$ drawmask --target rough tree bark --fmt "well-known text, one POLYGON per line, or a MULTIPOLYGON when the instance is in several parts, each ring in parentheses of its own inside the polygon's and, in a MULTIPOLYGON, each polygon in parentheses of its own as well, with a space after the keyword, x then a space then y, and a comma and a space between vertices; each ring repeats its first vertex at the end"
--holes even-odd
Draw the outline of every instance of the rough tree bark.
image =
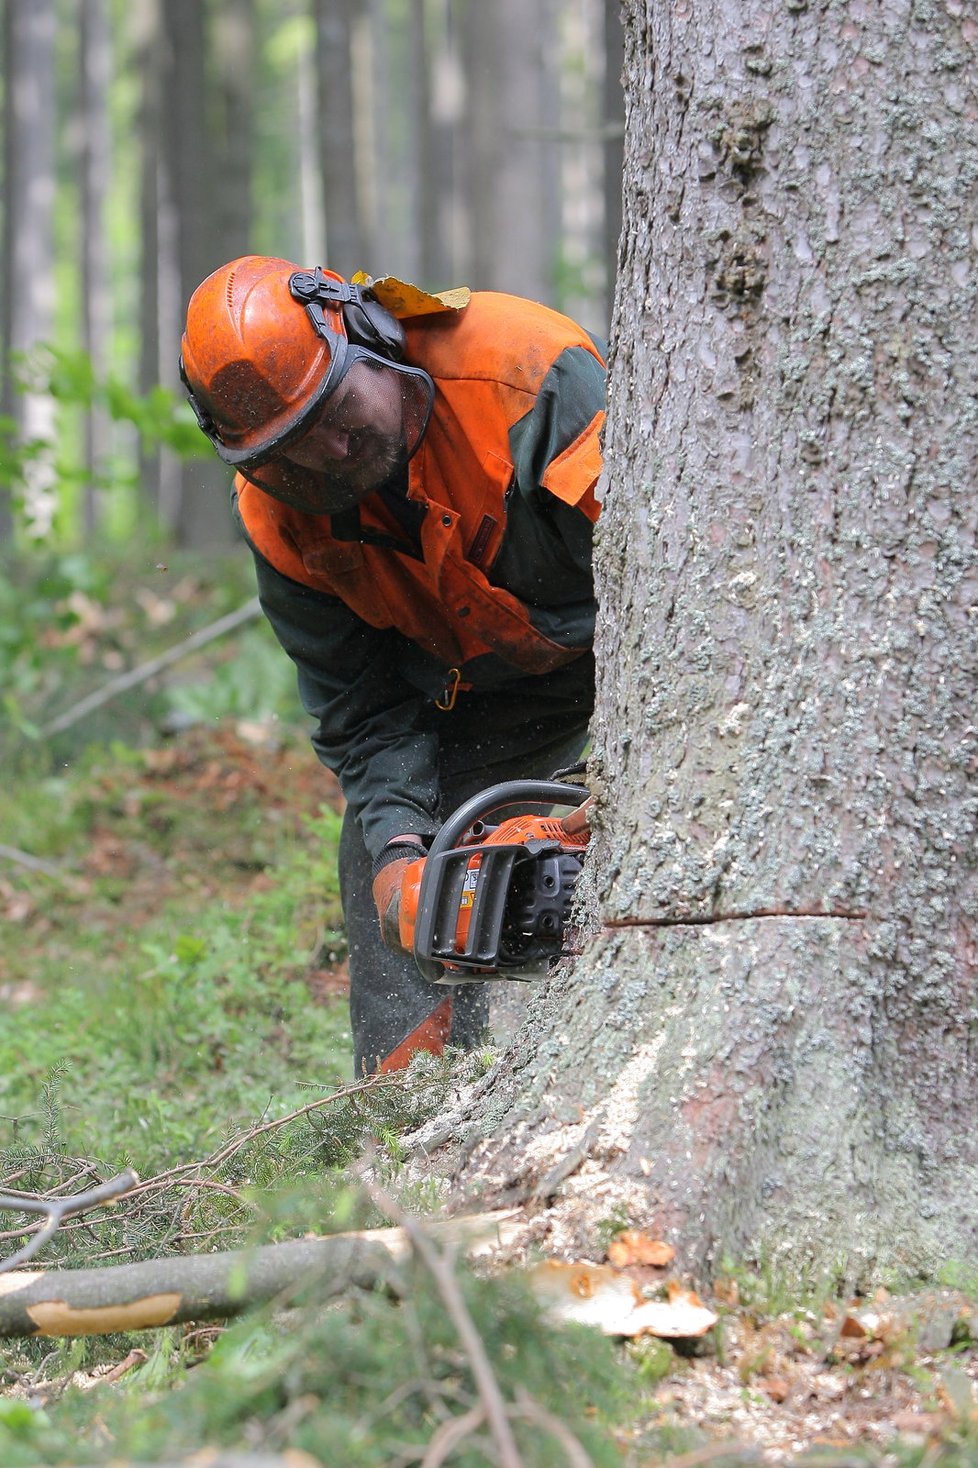
POLYGON ((585 954, 534 1001, 527 1025, 469 1113, 459 1190, 549 1198, 552 1227, 586 1248, 589 1224, 619 1201, 637 1222, 667 1236, 701 1276, 725 1254, 847 1264, 850 1275, 888 1264, 925 1270, 978 1244, 978 1006, 976 1002, 976 718, 978 559, 976 555, 978 146, 974 12, 959 0, 787 0, 626 0, 625 221, 611 380, 605 512, 599 535, 600 675, 594 741, 601 819, 590 862, 585 954))
POLYGON ((601 115, 605 136, 602 150, 603 174, 603 246, 606 274, 606 293, 604 319, 610 322, 613 312, 619 245, 622 223, 623 134, 624 113, 622 91, 623 39, 620 7, 616 2, 605 5, 603 20, 604 51, 602 77, 602 104, 601 115))

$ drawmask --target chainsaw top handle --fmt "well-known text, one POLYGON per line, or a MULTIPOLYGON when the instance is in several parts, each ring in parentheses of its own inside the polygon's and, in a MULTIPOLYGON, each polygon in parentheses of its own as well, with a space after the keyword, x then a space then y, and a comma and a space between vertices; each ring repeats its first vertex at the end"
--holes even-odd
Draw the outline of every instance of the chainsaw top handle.
POLYGON ((584 803, 589 793, 587 787, 563 782, 524 779, 504 782, 488 788, 461 805, 441 827, 430 846, 428 855, 433 856, 455 847, 470 826, 513 804, 560 805, 576 807, 584 803))

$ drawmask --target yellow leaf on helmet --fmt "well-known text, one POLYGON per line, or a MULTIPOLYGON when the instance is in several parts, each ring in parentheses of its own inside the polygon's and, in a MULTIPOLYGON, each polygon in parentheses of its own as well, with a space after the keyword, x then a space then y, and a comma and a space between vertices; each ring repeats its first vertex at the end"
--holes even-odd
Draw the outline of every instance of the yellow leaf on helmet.
POLYGON ((351 279, 353 284, 368 286, 378 301, 398 319, 403 319, 447 311, 461 311, 467 306, 471 295, 469 288, 461 287, 437 293, 433 293, 392 276, 373 279, 364 272, 357 272, 351 279))

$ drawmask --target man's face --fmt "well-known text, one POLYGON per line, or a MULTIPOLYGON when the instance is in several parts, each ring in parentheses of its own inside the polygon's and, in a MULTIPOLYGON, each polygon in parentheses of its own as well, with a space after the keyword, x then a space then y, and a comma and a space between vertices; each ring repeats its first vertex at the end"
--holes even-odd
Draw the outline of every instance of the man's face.
POLYGON ((352 506, 385 483, 407 456, 404 440, 402 386, 398 373, 366 358, 355 362, 319 411, 302 437, 282 450, 281 459, 317 475, 307 486, 279 495, 295 507, 313 514, 335 513, 352 506))

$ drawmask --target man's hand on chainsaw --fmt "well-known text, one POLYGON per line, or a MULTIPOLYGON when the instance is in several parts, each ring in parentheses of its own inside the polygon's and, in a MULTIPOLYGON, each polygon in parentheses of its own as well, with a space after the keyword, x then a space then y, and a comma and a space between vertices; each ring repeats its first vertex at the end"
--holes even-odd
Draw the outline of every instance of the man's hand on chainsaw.
POLYGON ((387 843, 374 863, 372 889, 383 940, 392 949, 408 951, 402 939, 400 922, 403 884, 408 869, 426 855, 426 846, 418 835, 406 834, 395 837, 387 843))

